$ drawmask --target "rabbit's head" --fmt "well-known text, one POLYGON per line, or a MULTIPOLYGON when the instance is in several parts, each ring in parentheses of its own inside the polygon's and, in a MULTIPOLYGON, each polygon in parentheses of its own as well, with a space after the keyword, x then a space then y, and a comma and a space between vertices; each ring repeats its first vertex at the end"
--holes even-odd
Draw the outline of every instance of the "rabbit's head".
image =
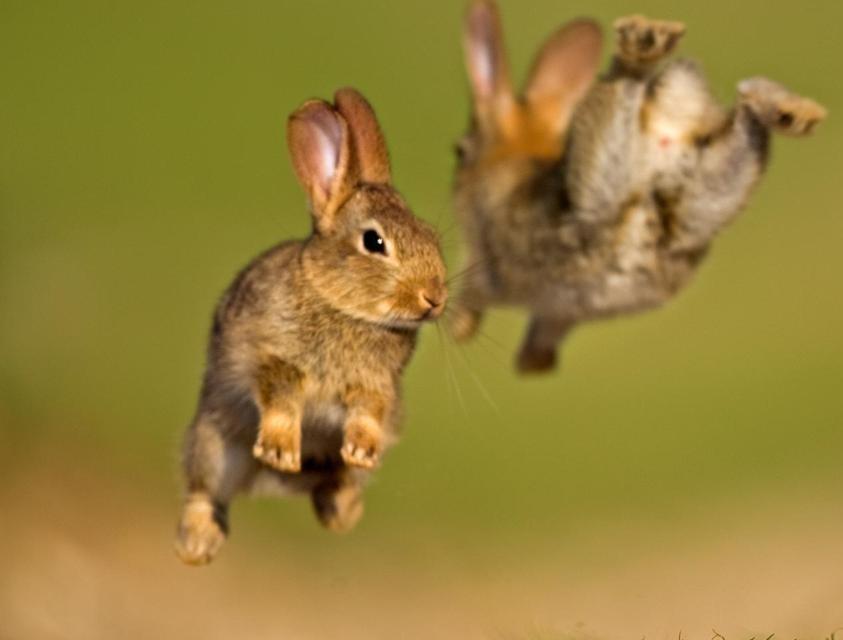
POLYGON ((475 0, 469 8, 464 27, 464 51, 472 98, 472 115, 469 130, 457 143, 456 195, 458 203, 485 201, 487 206, 499 203, 543 167, 558 162, 563 153, 564 135, 576 105, 591 86, 600 60, 602 37, 600 27, 591 20, 574 20, 558 30, 543 44, 534 61, 523 92, 519 95, 512 89, 498 9, 492 0, 475 0))
POLYGON ((290 116, 288 123, 288 144, 296 175, 309 197, 313 221, 313 233, 303 247, 302 262, 305 276, 324 301, 334 308, 353 317, 392 327, 413 328, 425 320, 437 318, 442 313, 446 299, 445 271, 437 233, 412 213, 398 192, 392 187, 388 154, 383 136, 371 106, 356 90, 345 88, 336 93, 333 105, 321 100, 309 100, 290 116))

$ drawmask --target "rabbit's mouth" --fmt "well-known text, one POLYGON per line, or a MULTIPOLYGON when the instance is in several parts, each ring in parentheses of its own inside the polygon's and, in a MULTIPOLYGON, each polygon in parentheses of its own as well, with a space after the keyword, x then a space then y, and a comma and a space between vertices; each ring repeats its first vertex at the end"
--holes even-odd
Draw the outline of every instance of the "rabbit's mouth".
POLYGON ((426 317, 408 317, 404 318, 400 317, 391 317, 384 320, 382 324, 388 328, 397 329, 417 329, 426 321, 426 317))
POLYGON ((423 323, 436 320, 443 314, 447 297, 447 291, 440 278, 434 278, 425 286, 421 288, 407 288, 394 297, 383 301, 379 306, 378 310, 382 313, 380 323, 391 327, 416 329, 423 323))
POLYGON ((434 321, 438 319, 442 315, 444 308, 444 304, 436 304, 438 305, 432 306, 421 314, 417 319, 418 323, 422 323, 428 321, 434 321))
POLYGON ((441 301, 429 302, 427 308, 420 313, 405 320, 399 319, 399 321, 410 323, 417 327, 427 322, 432 322, 438 320, 444 311, 444 300, 441 301))
POLYGON ((436 311, 430 309, 419 315, 403 317, 393 316, 384 319, 381 324, 389 328, 396 329, 407 329, 414 330, 419 328, 425 323, 435 321, 441 315, 441 311, 436 311))

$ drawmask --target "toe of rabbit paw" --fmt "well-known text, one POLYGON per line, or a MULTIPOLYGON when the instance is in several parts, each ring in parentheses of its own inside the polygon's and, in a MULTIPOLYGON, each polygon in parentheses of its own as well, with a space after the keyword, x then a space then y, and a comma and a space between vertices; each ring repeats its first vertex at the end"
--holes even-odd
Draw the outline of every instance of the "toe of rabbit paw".
POLYGON ((269 418, 262 420, 257 440, 252 450, 254 457, 267 465, 280 471, 294 473, 300 471, 301 465, 300 426, 295 422, 283 416, 274 416, 269 418))
POLYGON ((737 87, 743 101, 755 114, 764 125, 786 135, 798 136, 810 134, 815 126, 827 116, 827 110, 817 102, 794 93, 778 83, 763 77, 756 77, 741 81, 737 87))
POLYGON ((373 469, 379 464, 379 454, 371 448, 358 446, 353 443, 346 442, 341 449, 341 455, 346 465, 359 467, 367 469, 373 469))
POLYGON ((346 427, 344 441, 341 450, 341 455, 346 465, 370 469, 374 468, 379 464, 382 445, 381 429, 376 425, 367 421, 350 422, 346 427))

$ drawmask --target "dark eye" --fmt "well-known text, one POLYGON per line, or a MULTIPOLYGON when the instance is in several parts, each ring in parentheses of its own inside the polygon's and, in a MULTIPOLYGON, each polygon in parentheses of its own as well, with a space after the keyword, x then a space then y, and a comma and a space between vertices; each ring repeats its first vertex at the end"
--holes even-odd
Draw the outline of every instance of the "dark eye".
POLYGON ((473 144, 471 135, 465 135, 456 142, 453 148, 457 159, 457 163, 461 165, 466 163, 471 159, 473 148, 472 150, 473 144))
POLYGON ((468 144, 464 141, 458 141, 454 146, 454 152, 456 156, 458 163, 462 163, 465 162, 468 154, 468 144))
POLYGON ((380 236, 378 232, 372 229, 369 229, 363 232, 363 247, 370 253, 376 253, 386 255, 386 245, 384 239, 380 236))

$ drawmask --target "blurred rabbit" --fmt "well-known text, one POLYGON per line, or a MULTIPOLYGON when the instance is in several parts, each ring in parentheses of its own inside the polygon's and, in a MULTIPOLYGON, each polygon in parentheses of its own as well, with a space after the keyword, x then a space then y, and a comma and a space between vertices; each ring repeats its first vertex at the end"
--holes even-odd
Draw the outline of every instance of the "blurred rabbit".
POLYGON ((761 77, 739 82, 737 105, 728 111, 712 98, 702 71, 692 62, 677 59, 660 69, 658 64, 673 50, 685 30, 681 23, 651 20, 637 15, 616 21, 617 48, 609 71, 592 86, 601 52, 601 29, 591 20, 575 20, 554 33, 539 50, 522 95, 515 95, 510 81, 498 12, 492 0, 478 0, 469 7, 463 41, 474 107, 469 131, 458 143, 454 201, 467 244, 467 263, 462 290, 452 311, 451 330, 459 340, 472 337, 486 308, 493 305, 524 306, 532 317, 516 363, 521 372, 547 371, 555 366, 557 346, 577 323, 652 308, 668 300, 691 279, 716 234, 736 216, 766 166, 771 130, 796 136, 808 134, 827 113, 821 106, 761 77))
POLYGON ((188 429, 183 453, 187 492, 175 547, 185 563, 209 563, 227 536, 227 506, 237 492, 266 489, 309 493, 318 519, 328 528, 342 532, 354 526, 362 514, 361 487, 369 471, 376 467, 385 448, 395 440, 400 411, 399 392, 401 374, 413 351, 420 323, 439 317, 446 301, 445 273, 436 232, 413 215, 391 182, 387 148, 370 104, 354 89, 338 90, 334 104, 312 99, 299 108, 288 120, 288 143, 296 175, 309 196, 314 231, 306 240, 283 242, 257 258, 240 273, 222 297, 214 315, 206 368, 196 416, 188 429))

